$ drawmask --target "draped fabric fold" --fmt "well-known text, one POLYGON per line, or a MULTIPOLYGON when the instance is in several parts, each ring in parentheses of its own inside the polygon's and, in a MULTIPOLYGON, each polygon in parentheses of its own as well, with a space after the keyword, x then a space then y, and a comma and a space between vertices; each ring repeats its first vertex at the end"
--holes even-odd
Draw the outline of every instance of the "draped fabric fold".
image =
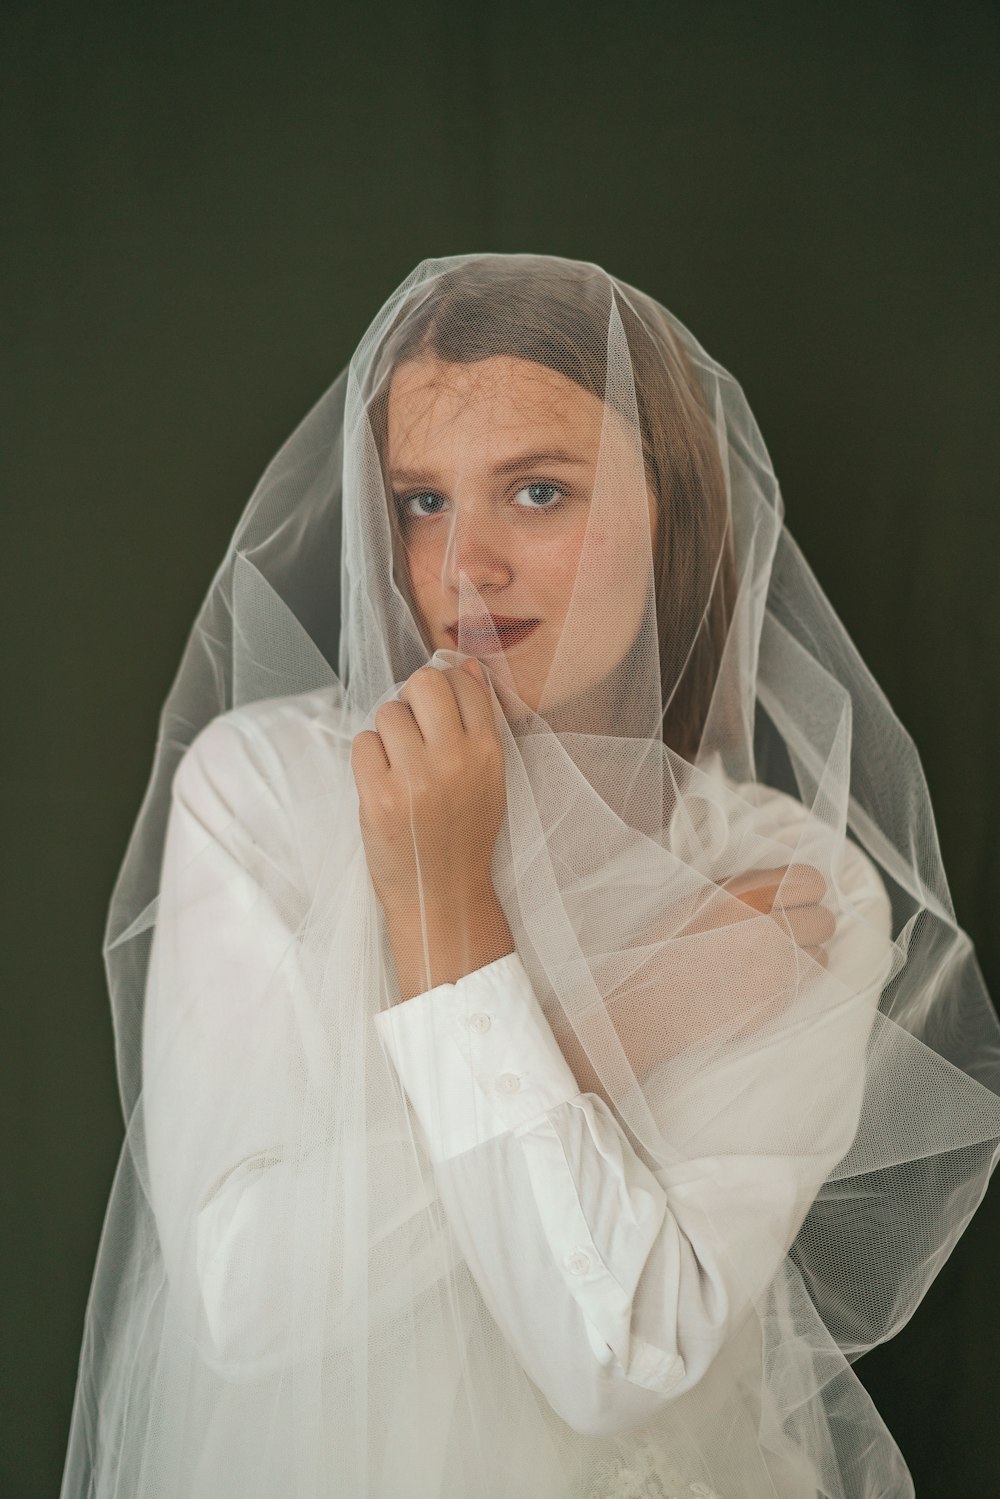
POLYGON ((1000 1026, 951 900, 919 756, 789 534, 775 471, 740 386, 663 305, 595 265, 552 256, 471 254, 423 260, 385 302, 346 367, 275 456, 250 498, 199 614, 163 711, 150 782, 111 902, 105 948, 126 1134, 94 1268, 62 1498, 663 1499, 893 1499, 914 1493, 904 1459, 852 1366, 910 1318, 986 1192, 1000 1143, 1000 1026), (359 747, 375 734, 410 799, 397 827, 417 874, 391 901, 376 878, 359 747), (498 946, 476 959, 469 911, 487 901, 502 917, 498 946), (471 756, 502 766, 502 816, 492 818, 488 779, 468 794, 471 756), (465 847, 470 826, 477 859, 467 872, 440 850, 465 847))

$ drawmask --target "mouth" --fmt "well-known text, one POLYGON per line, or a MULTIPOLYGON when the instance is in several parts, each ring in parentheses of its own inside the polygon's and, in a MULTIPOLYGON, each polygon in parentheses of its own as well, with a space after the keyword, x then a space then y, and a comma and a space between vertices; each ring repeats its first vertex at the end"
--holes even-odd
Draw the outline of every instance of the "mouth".
MULTIPOLYGON (((507 650, 521 641, 534 631, 541 621, 535 620, 506 620, 502 617, 493 617, 493 625, 480 626, 461 620, 461 638, 471 652, 479 646, 492 646, 494 635, 503 650, 507 650)), ((459 633, 459 623, 446 628, 446 632, 457 645, 459 633)))

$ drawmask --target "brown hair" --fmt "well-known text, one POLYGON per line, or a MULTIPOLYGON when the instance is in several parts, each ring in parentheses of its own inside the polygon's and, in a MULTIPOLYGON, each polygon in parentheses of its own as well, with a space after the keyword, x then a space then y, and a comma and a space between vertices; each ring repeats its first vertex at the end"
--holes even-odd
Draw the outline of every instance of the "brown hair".
MULTIPOLYGON (((620 317, 631 358, 637 412, 647 477, 657 501, 658 525, 653 567, 664 712, 660 733, 666 745, 690 761, 696 754, 715 685, 736 591, 725 479, 712 423, 690 358, 656 306, 630 288, 625 292, 596 266, 525 256, 482 256, 455 267, 422 286, 403 305, 386 340, 368 413, 379 454, 385 460, 389 382, 394 368, 405 361, 431 355, 452 363, 469 363, 499 355, 530 360, 566 376, 603 401, 607 401, 606 356, 612 301, 620 317)), ((400 539, 395 507, 389 504, 393 537, 400 539)))

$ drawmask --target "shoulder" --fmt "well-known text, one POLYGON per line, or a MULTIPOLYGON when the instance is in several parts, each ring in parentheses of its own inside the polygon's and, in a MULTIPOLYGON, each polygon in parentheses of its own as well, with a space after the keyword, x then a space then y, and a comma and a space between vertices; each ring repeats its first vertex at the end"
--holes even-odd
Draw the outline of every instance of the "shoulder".
POLYGON ((194 806, 209 797, 223 799, 232 810, 247 797, 267 793, 281 800, 292 780, 320 772, 326 784, 338 764, 348 765, 353 730, 342 687, 337 683, 328 688, 240 705, 215 716, 200 729, 182 754, 173 777, 173 797, 194 806))

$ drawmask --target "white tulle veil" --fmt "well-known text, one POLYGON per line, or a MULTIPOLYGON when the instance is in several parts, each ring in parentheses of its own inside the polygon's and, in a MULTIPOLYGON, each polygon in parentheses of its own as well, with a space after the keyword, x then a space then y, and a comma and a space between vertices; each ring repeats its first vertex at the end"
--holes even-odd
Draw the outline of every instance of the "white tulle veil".
MULTIPOLYGON (((63 1496, 523 1499, 713 1492, 727 1499, 852 1499, 913 1493, 903 1459, 851 1365, 908 1321, 984 1195, 1000 1142, 1000 1031, 969 940, 955 919, 919 756, 790 536, 772 464, 740 386, 660 303, 594 265, 550 256, 473 254, 424 260, 386 300, 342 372, 276 454, 250 499, 198 616, 163 712, 150 782, 111 902, 106 952, 125 1132, 89 1301, 63 1496), (505 762, 506 810, 492 860, 493 884, 546 1022, 649 1177, 717 1304, 703 1334, 676 1351, 687 1376, 677 1389, 644 1387, 642 1418, 581 1415, 552 1369, 525 1368, 469 1246, 515 1191, 504 1137, 436 1159, 374 1024, 399 999, 398 974, 362 844, 350 745, 417 670, 453 668, 471 653, 482 658, 505 762), (432 619, 419 607, 400 496, 390 482, 394 379, 408 368, 456 376, 455 506, 439 517, 420 596, 442 602, 432 619), (477 467, 517 439, 510 372, 539 371, 538 396, 572 406, 586 458, 559 519, 515 504, 509 479, 488 490, 477 467), (809 950, 778 911, 758 914, 725 887, 739 875, 784 867, 821 873, 835 933, 809 950), (486 612, 545 612, 505 567, 532 546, 548 549, 547 597, 565 604, 517 651, 462 624, 486 612), (441 633, 449 598, 459 625, 452 648, 441 633)), ((668 1281, 648 1273, 623 1335, 655 1341, 668 1281)), ((543 466, 516 477, 519 495, 553 477, 543 466)), ((419 448, 423 407, 405 438, 419 448)))

